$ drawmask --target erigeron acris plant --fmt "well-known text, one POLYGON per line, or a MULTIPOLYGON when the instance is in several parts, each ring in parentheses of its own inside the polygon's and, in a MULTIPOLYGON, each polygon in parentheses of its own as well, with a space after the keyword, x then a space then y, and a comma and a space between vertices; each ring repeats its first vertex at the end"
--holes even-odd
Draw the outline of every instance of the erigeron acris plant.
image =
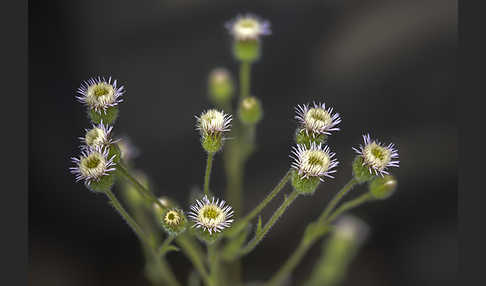
MULTIPOLYGON (((77 181, 83 181, 88 190, 106 194, 110 202, 139 238, 146 258, 145 274, 152 283, 158 285, 183 285, 173 272, 167 258, 167 252, 180 251, 191 261, 195 271, 188 277, 191 285, 245 285, 241 278, 241 257, 255 250, 272 227, 299 196, 312 196, 320 186, 337 175, 338 159, 328 138, 340 130, 341 115, 323 102, 304 103, 295 107, 295 146, 289 146, 291 160, 288 169, 274 188, 247 214, 242 213, 245 193, 242 179, 245 163, 255 150, 256 128, 263 118, 263 104, 258 97, 250 95, 250 73, 252 64, 261 58, 262 37, 271 34, 270 24, 253 15, 242 15, 225 24, 233 40, 232 53, 239 65, 239 94, 236 109, 231 100, 236 96, 232 73, 220 67, 210 73, 208 84, 209 98, 215 106, 196 116, 195 127, 199 134, 202 148, 207 154, 202 191, 194 193, 192 206, 184 206, 170 198, 170 193, 162 191, 157 196, 147 175, 134 168, 132 160, 135 153, 128 139, 114 140, 112 132, 125 91, 115 80, 98 77, 87 80, 78 90, 77 99, 86 106, 92 125, 81 137, 81 156, 72 159, 74 166, 70 168, 77 181), (210 190, 210 179, 214 157, 222 153, 227 180, 227 188, 224 194, 210 190), (293 188, 266 223, 262 222, 261 212, 289 183, 293 188), (116 184, 128 208, 124 207, 112 190, 116 184)), ((314 221, 309 223, 297 247, 274 275, 261 274, 261 279, 269 279, 257 284, 269 286, 280 285, 286 281, 311 247, 328 233, 333 233, 326 246, 327 250, 317 262, 305 285, 333 285, 342 278, 346 266, 363 237, 364 223, 355 218, 344 218, 335 224, 340 215, 366 202, 388 198, 396 188, 396 180, 390 173, 390 167, 399 167, 398 152, 394 144, 385 145, 365 133, 363 145, 353 149, 357 154, 353 163, 352 177, 323 208, 322 214, 314 221), (341 202, 354 186, 368 183, 368 191, 342 204, 341 202)))

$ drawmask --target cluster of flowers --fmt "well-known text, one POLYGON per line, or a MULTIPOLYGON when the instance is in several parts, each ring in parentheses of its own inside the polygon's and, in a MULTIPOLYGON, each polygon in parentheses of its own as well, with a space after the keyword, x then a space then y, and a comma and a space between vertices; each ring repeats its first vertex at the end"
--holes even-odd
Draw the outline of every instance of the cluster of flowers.
MULTIPOLYGON (((113 176, 120 158, 120 153, 115 140, 111 136, 112 128, 118 112, 118 104, 123 102, 124 86, 117 87, 117 80, 98 78, 85 81, 78 90, 79 96, 75 97, 87 107, 93 125, 82 138, 81 154, 79 158, 72 158, 74 166, 70 169, 78 181, 84 180, 86 186, 95 191, 102 191, 113 184, 113 176)), ((328 136, 339 130, 338 126, 341 121, 339 113, 335 113, 332 107, 326 107, 325 103, 315 103, 300 105, 295 108, 298 125, 295 136, 297 145, 291 148, 291 166, 293 170, 292 185, 298 191, 304 194, 312 194, 325 177, 332 178, 339 163, 329 146, 325 145, 328 136)), ((233 222, 234 210, 224 201, 206 194, 191 206, 188 216, 193 222, 192 227, 213 234, 218 233, 231 226, 233 222)), ((354 149, 358 156, 359 164, 367 170, 369 175, 383 175, 388 174, 387 167, 399 167, 398 152, 393 144, 385 145, 365 134, 363 136, 364 144, 354 149)), ((196 117, 196 130, 200 133, 202 146, 208 153, 213 154, 221 150, 227 134, 231 129, 232 116, 220 110, 210 109, 196 117)), ((237 41, 251 42, 263 35, 271 34, 269 23, 250 15, 238 17, 226 26, 237 41)), ((176 208, 163 210, 161 221, 165 230, 172 234, 178 234, 186 229, 187 220, 183 211, 176 208)))

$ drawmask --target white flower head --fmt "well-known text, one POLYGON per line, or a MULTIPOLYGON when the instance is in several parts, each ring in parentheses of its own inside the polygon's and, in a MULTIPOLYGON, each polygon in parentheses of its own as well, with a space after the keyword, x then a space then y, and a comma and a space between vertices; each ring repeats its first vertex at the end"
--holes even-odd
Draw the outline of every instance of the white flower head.
POLYGON ((303 178, 319 177, 320 180, 323 181, 323 176, 334 178, 331 174, 336 172, 335 167, 340 163, 334 158, 335 153, 331 152, 328 146, 322 147, 322 144, 311 143, 309 149, 304 145, 298 144, 297 147, 293 147, 290 156, 293 160, 291 167, 297 170, 299 175, 303 178))
POLYGON ((340 129, 336 127, 341 121, 339 113, 333 113, 333 107, 326 108, 325 103, 316 103, 314 102, 312 108, 309 104, 299 105, 295 108, 296 112, 296 118, 308 135, 318 135, 322 134, 331 135, 331 131, 339 131, 340 129))
POLYGON ((76 174, 76 181, 84 180, 87 185, 94 181, 98 181, 104 176, 108 176, 110 171, 115 171, 115 164, 113 161, 115 155, 108 159, 108 148, 103 148, 98 146, 93 148, 89 148, 82 150, 80 158, 71 158, 75 166, 70 168, 71 173, 76 174))
POLYGON ((247 14, 245 15, 239 15, 234 19, 225 24, 225 26, 228 30, 231 35, 237 40, 245 41, 246 40, 257 40, 260 36, 265 35, 271 35, 270 22, 262 19, 252 14, 247 14))
POLYGON ((196 126, 196 130, 198 130, 203 138, 209 135, 219 135, 225 132, 230 131, 231 126, 232 116, 223 112, 224 111, 220 111, 213 109, 211 109, 202 113, 200 117, 196 116, 197 123, 196 126))
POLYGON ((84 145, 82 148, 87 148, 91 147, 91 148, 99 146, 104 147, 116 142, 119 140, 113 140, 111 137, 111 133, 113 126, 104 125, 102 121, 97 125, 93 124, 92 129, 85 129, 85 136, 79 138, 84 145))
POLYGON ((124 87, 122 86, 117 87, 117 82, 115 79, 112 84, 111 76, 107 81, 105 78, 97 77, 99 78, 92 78, 82 83, 82 85, 78 88, 77 93, 81 95, 76 97, 77 100, 87 106, 91 109, 99 113, 102 111, 105 113, 107 108, 115 106, 123 101, 121 97, 124 92, 124 87))
POLYGON ((394 160, 399 158, 398 150, 395 147, 393 143, 391 143, 386 146, 376 140, 372 140, 369 134, 364 134, 366 135, 362 135, 364 141, 364 145, 360 145, 358 149, 353 147, 353 150, 363 157, 363 166, 366 166, 370 172, 383 177, 386 174, 390 174, 385 170, 389 167, 399 167, 399 160, 394 160))
POLYGON ((220 232, 226 228, 230 226, 233 221, 232 217, 234 213, 231 206, 227 205, 225 201, 213 198, 210 201, 206 195, 200 200, 196 200, 196 203, 191 206, 191 210, 188 214, 188 217, 196 224, 192 227, 201 228, 205 231, 207 231, 211 234, 216 232, 220 232))

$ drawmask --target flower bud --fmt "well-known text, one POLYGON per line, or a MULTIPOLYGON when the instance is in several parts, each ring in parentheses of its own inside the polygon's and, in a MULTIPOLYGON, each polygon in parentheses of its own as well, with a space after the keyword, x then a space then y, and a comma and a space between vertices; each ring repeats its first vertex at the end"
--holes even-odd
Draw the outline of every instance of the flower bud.
POLYGON ((377 177, 370 182, 369 185, 369 190, 375 199, 383 200, 389 198, 395 191, 397 186, 397 182, 395 178, 391 175, 386 175, 383 177, 377 177))
POLYGON ((187 226, 187 219, 184 214, 182 210, 175 208, 170 209, 164 209, 161 214, 161 221, 163 229, 170 235, 177 235, 185 231, 187 226))
POLYGON ((256 98, 256 97, 253 96, 245 98, 239 104, 238 114, 241 121, 245 124, 252 125, 257 123, 262 119, 263 113, 263 112, 260 101, 256 98))
POLYGON ((208 83, 209 96, 211 101, 216 104, 221 106, 228 102, 233 97, 234 93, 234 83, 229 71, 223 68, 216 68, 210 73, 208 83))
POLYGON ((232 119, 231 115, 226 114, 222 111, 212 109, 202 113, 200 117, 195 116, 197 120, 196 129, 200 132, 201 138, 201 143, 206 152, 210 153, 214 153, 218 151, 222 148, 224 138, 223 136, 225 132, 229 132, 231 125, 230 123, 232 119))

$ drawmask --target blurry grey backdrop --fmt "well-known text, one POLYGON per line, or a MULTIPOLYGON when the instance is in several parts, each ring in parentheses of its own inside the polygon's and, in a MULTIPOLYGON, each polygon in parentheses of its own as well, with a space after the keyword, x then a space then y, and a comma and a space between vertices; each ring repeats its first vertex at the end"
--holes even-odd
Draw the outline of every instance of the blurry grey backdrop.
MULTIPOLYGON (((247 164, 245 201, 247 210, 257 203, 290 166, 289 152, 295 127, 293 106, 315 100, 329 103, 342 117, 341 130, 331 137, 329 143, 340 161, 336 178, 320 186, 315 196, 297 200, 253 253, 244 258, 244 278, 248 281, 267 279, 296 246, 306 224, 318 216, 326 202, 351 175, 352 147, 361 144, 361 134, 368 132, 385 142, 394 142, 399 148, 401 167, 393 171, 399 182, 397 193, 387 201, 371 203, 353 211, 371 225, 371 234, 351 266, 344 285, 456 285, 457 251, 457 153, 456 94, 456 2, 451 0, 341 1, 201 1, 197 0, 97 1, 56 1, 30 1, 29 38, 30 72, 29 248, 30 265, 29 276, 30 285, 149 285, 143 276, 143 258, 136 237, 107 203, 106 197, 87 191, 68 171, 71 156, 78 156, 79 137, 89 125, 84 109, 74 98, 77 87, 91 76, 114 76, 127 90, 114 133, 128 136, 141 151, 134 165, 148 174, 161 194, 173 196, 187 208, 190 188, 202 185, 205 156, 194 128, 194 115, 211 106, 207 99, 206 83, 208 71, 216 67, 225 67, 236 73, 237 66, 230 53, 231 40, 222 25, 239 13, 251 12, 271 21, 273 34, 263 40, 263 59, 253 66, 251 91, 262 100, 265 115, 258 129, 258 150, 247 164)), ((298 285, 308 274, 322 247, 318 242, 292 276, 293 285, 298 285)), ((180 253, 170 253, 169 257, 180 280, 185 280, 191 266, 180 253)), ((211 186, 221 196, 225 185, 221 156, 217 156, 211 186)), ((266 219, 280 202, 280 197, 263 213, 266 219)))

